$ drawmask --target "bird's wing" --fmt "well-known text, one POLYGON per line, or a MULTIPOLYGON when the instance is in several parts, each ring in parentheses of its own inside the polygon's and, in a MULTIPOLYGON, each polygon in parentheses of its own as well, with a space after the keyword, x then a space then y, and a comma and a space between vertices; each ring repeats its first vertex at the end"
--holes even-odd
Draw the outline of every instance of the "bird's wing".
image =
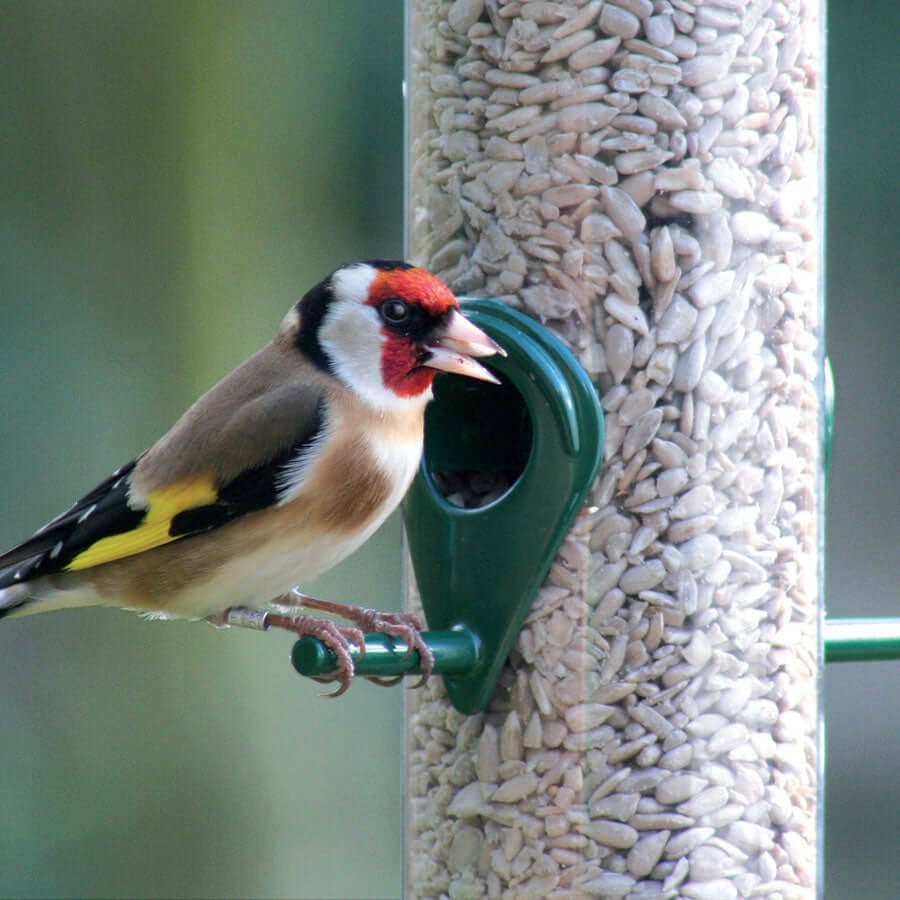
MULTIPOLYGON (((49 556, 63 536, 78 529, 80 520, 87 514, 98 513, 91 525, 107 518, 107 511, 119 506, 125 506, 126 482, 135 465, 134 460, 119 469, 71 507, 38 530, 28 539, 0 555, 0 570, 6 569, 23 561, 33 561, 36 557, 49 556)), ((14 581, 10 572, 8 577, 0 577, 0 586, 6 586, 14 581)), ((61 555, 59 551, 53 554, 53 560, 61 555)), ((31 569, 30 563, 26 568, 31 569)))
MULTIPOLYGON (((159 442, 135 460, 120 468, 100 485, 21 544, 0 555, 0 570, 18 566, 0 575, 0 588, 49 574, 90 568, 217 528, 246 513, 266 508, 295 493, 304 478, 304 458, 312 454, 325 427, 325 402, 321 387, 292 375, 264 390, 244 387, 244 383, 258 385, 246 368, 260 365, 259 353, 202 397, 159 442)), ((271 368, 272 359, 262 359, 262 365, 271 368)))

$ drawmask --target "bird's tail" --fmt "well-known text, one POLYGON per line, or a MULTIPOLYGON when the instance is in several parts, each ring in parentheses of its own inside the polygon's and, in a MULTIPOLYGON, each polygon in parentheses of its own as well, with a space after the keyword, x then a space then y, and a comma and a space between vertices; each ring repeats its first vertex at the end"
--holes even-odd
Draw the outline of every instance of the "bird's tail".
POLYGON ((37 598, 33 596, 28 583, 0 588, 0 619, 8 617, 28 614, 28 607, 34 603, 37 598))
POLYGON ((21 583, 0 586, 0 619, 9 618, 16 618, 68 608, 94 605, 98 602, 95 593, 79 579, 74 583, 60 584, 58 579, 51 576, 21 583))

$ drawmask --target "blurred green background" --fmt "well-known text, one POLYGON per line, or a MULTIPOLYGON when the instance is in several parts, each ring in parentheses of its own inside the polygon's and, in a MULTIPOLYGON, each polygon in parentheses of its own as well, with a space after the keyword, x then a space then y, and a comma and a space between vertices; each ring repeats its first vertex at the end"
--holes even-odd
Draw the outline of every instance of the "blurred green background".
MULTIPOLYGON (((398 0, 307 2, 32 2, 0 2, 0 545, 13 544, 150 442, 205 388, 268 338, 288 306, 325 273, 352 257, 402 255, 402 114, 403 4, 398 0)), ((0 896, 399 897, 402 842, 402 693, 359 684, 337 703, 317 699, 319 688, 292 675, 289 636, 228 632, 188 623, 149 624, 122 611, 86 610, 2 624, 0 634, 0 896)), ((828 206, 829 341, 839 392, 829 523, 829 603, 832 614, 896 614, 897 454, 896 379, 897 93, 894 39, 900 23, 893 2, 835 3, 831 7, 828 206)), ((898 664, 831 666, 825 678, 829 737, 826 897, 889 898, 899 894, 898 664)), ((399 607, 399 524, 395 519, 359 554, 311 588, 331 598, 399 607)))

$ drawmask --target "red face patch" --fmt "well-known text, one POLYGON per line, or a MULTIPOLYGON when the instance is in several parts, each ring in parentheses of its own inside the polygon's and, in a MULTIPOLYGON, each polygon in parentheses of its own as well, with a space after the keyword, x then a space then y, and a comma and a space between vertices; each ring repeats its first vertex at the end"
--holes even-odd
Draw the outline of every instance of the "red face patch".
MULTIPOLYGON (((368 304, 378 306, 388 298, 398 298, 421 308, 428 314, 436 317, 460 305, 448 285, 422 268, 380 270, 369 288, 368 304)), ((382 350, 382 374, 384 386, 403 397, 414 397, 429 390, 437 373, 435 369, 420 364, 420 350, 411 338, 383 329, 385 340, 382 350)))
POLYGON ((419 304, 428 314, 437 315, 459 306, 456 297, 445 283, 420 267, 410 269, 395 269, 378 272, 369 290, 368 304, 377 306, 389 297, 397 297, 413 304, 419 304))
POLYGON ((420 364, 416 348, 411 339, 389 333, 382 348, 382 376, 384 385, 400 397, 412 397, 422 394, 430 388, 438 370, 420 364))

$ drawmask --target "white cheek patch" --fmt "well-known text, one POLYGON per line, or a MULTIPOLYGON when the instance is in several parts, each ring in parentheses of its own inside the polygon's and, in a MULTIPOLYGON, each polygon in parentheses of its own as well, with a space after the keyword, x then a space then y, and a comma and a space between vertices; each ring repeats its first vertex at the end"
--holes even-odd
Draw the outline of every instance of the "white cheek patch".
POLYGON ((337 300, 332 303, 319 329, 319 339, 338 377, 355 391, 365 396, 365 391, 373 387, 382 390, 382 349, 385 339, 381 332, 380 322, 377 310, 373 307, 351 301, 337 300))
MULTIPOLYGON (((382 331, 381 321, 377 310, 363 301, 341 299, 332 302, 319 329, 319 340, 333 366, 336 376, 347 385, 366 402, 377 409, 390 410, 408 409, 412 405, 425 403, 430 397, 430 392, 414 397, 402 397, 383 385, 382 352, 386 338, 382 331)), ((357 268, 346 270, 353 273, 357 268)))

